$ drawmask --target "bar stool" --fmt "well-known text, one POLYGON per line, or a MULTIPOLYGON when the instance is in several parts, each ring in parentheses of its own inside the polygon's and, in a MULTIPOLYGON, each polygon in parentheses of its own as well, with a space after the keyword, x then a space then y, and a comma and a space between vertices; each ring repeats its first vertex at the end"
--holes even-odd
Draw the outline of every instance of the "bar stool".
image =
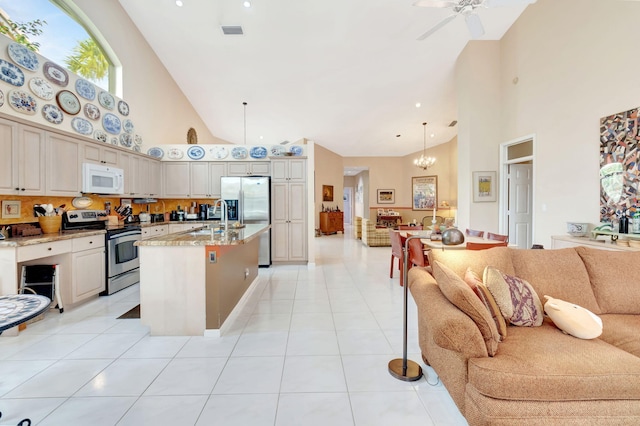
POLYGON ((62 314, 64 310, 60 292, 59 279, 59 273, 60 265, 55 264, 51 265, 23 265, 22 269, 19 293, 30 292, 34 294, 44 295, 53 301, 55 296, 56 307, 62 314))

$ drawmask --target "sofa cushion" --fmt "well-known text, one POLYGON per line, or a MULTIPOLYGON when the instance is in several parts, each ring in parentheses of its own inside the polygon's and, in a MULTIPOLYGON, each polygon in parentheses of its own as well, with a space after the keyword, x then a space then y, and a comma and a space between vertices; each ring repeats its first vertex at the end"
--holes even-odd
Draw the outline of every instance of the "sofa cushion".
POLYGON ((522 279, 511 275, 505 274, 493 267, 489 266, 485 269, 483 276, 483 281, 493 296, 505 319, 515 326, 541 326, 543 318, 543 309, 541 301, 535 291, 529 283, 522 279))
POLYGON ((436 261, 432 266, 433 270, 433 274, 441 291, 450 302, 470 317, 477 325, 484 339, 489 356, 495 355, 500 341, 500 336, 495 324, 488 311, 478 298, 464 281, 452 271, 440 262, 436 261))
POLYGON ((640 325, 640 316, 636 315, 614 314, 605 314, 600 316, 603 322, 603 332, 598 338, 640 358, 640 339, 639 335, 640 325))
POLYGON ((585 339, 592 339, 601 335, 603 323, 601 319, 591 312, 577 305, 545 295, 546 302, 544 306, 544 311, 557 327, 564 332, 575 337, 585 339))
POLYGON ((529 400, 552 401, 627 399, 640 399, 640 358, 613 346, 600 339, 587 340, 577 339, 563 333, 546 319, 541 327, 510 327, 509 338, 500 344, 500 352, 491 358, 475 358, 468 360, 468 382, 482 394, 494 398, 509 400, 529 400))
POLYGON ((504 340, 507 336, 507 324, 493 296, 477 274, 469 268, 465 274, 464 280, 470 287, 478 297, 488 310, 495 324, 500 336, 500 341, 504 340))
MULTIPOLYGON (((577 253, 575 248, 564 248, 566 249, 543 250, 525 250, 511 249, 511 257, 513 262, 514 274, 530 283, 539 295, 550 295, 581 306, 596 314, 602 313, 590 285, 589 276, 581 257, 577 253)), ((502 270, 501 271, 510 275, 510 271, 502 270)))
POLYGON ((630 269, 640 264, 640 252, 626 252, 595 249, 582 246, 575 249, 583 260, 587 270, 592 288, 598 303, 603 313, 630 314, 640 314, 640 279, 630 279, 630 269))
POLYGON ((505 247, 498 247, 485 250, 479 250, 475 251, 455 249, 433 250, 429 250, 429 261, 431 265, 436 260, 443 263, 460 277, 464 277, 465 271, 469 268, 480 276, 481 276, 486 266, 493 266, 508 274, 514 274, 514 271, 509 248, 505 247))

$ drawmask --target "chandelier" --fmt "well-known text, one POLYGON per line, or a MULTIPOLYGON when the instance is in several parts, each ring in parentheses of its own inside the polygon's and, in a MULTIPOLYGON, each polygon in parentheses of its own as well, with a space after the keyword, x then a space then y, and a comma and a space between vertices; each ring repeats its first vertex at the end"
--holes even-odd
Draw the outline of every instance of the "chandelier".
POLYGON ((418 158, 414 160, 414 165, 426 171, 429 167, 433 166, 436 161, 435 157, 430 157, 426 156, 426 128, 427 122, 422 123, 424 130, 423 147, 423 151, 422 155, 418 158))

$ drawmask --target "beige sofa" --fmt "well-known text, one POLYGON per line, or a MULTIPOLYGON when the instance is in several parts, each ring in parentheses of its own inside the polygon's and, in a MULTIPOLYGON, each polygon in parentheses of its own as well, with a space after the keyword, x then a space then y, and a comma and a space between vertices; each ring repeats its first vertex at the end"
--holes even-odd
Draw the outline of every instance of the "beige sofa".
POLYGON ((441 279, 440 283, 423 268, 412 268, 408 274, 409 288, 418 308, 419 342, 424 361, 433 367, 470 425, 565 425, 640 424, 640 283, 636 269, 640 264, 640 252, 616 252, 582 247, 554 250, 520 250, 508 248, 495 248, 481 251, 435 250, 430 253, 430 263, 439 262, 455 273, 443 278, 441 269, 433 274, 441 279), (579 339, 563 333, 546 317, 540 327, 507 326, 507 336, 498 343, 496 353, 489 357, 487 344, 474 320, 450 302, 440 290, 449 288, 443 280, 457 281, 469 267, 482 277, 485 266, 492 266, 508 274, 528 280, 544 304, 544 295, 569 301, 592 311, 603 320, 603 333, 599 338, 588 340, 579 339))
POLYGON ((386 246, 391 246, 390 236, 388 228, 376 228, 375 221, 364 218, 362 220, 362 241, 365 245, 373 247, 386 246))

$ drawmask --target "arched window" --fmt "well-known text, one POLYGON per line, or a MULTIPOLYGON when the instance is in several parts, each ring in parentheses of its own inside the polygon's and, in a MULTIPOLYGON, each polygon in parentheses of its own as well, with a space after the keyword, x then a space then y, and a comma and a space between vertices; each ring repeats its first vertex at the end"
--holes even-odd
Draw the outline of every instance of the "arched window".
MULTIPOLYGON (((38 53, 118 96, 122 98, 122 67, 115 54, 102 35, 89 19, 86 14, 75 5, 72 0, 0 0, 0 23, 6 28, 14 24, 43 23, 36 28, 42 31, 39 35, 37 31, 24 33, 27 38, 36 45, 38 53)), ((18 33, 24 28, 18 28, 18 33)))

